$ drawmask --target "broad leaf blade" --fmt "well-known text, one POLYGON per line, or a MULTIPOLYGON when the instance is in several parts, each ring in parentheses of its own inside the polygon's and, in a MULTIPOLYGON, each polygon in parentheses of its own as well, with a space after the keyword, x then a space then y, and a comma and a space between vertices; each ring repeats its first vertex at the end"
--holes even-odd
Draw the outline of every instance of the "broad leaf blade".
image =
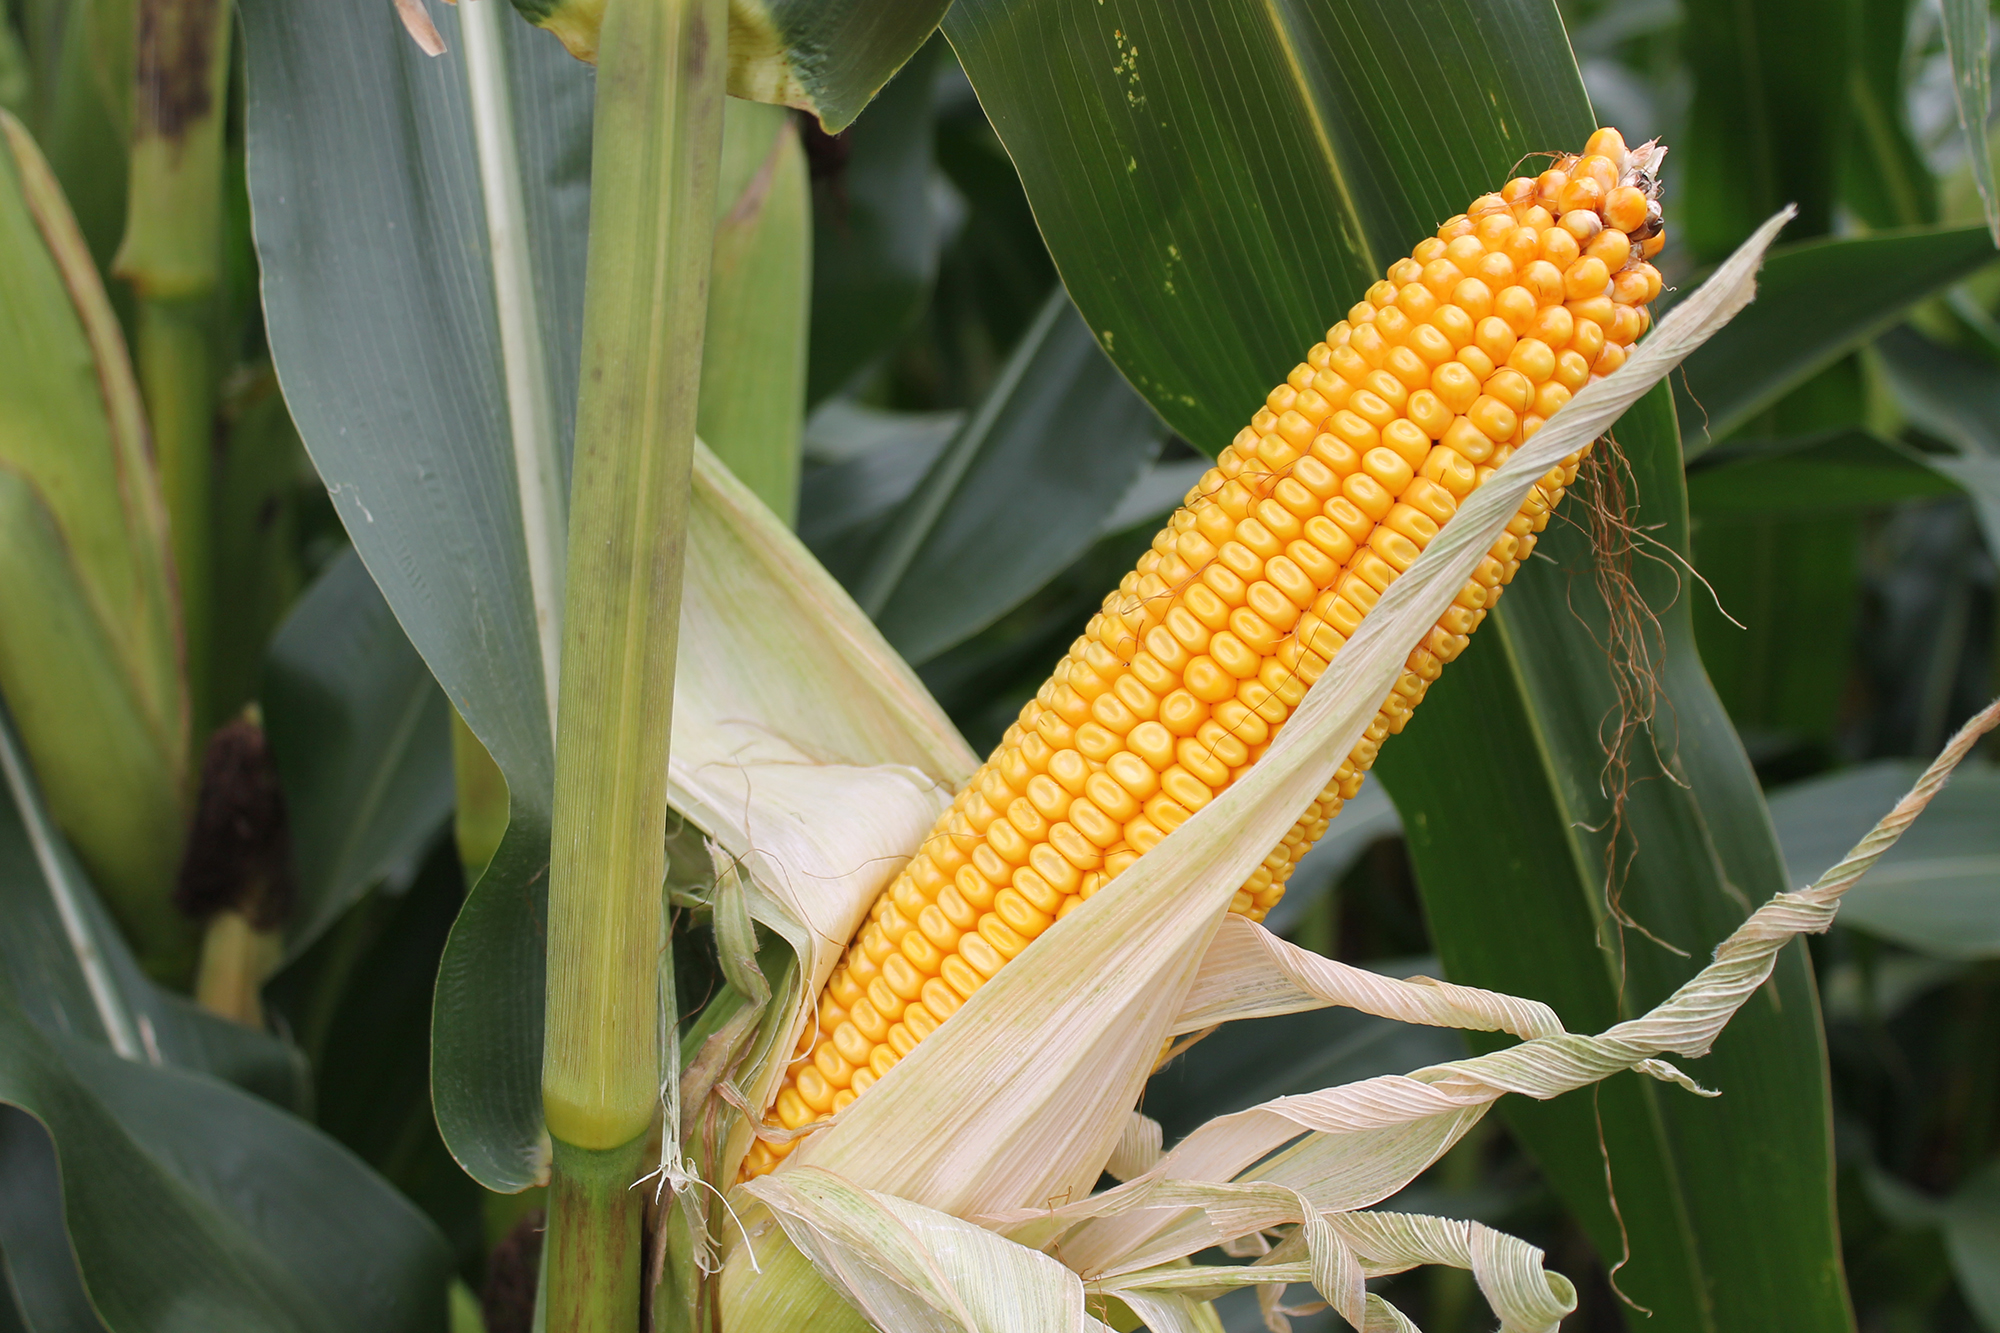
POLYGON ((1045 584, 1097 540, 1105 517, 1157 454, 1165 433, 1147 405, 1118 375, 1058 287, 1013 353, 987 397, 946 447, 883 535, 872 562, 855 584, 856 597, 907 660, 921 664, 979 631, 1045 584))
POLYGON ((261 695, 266 727, 286 797, 299 899, 287 936, 287 956, 295 958, 377 882, 390 877, 406 883, 452 809, 453 787, 448 731, 449 706, 357 556, 344 553, 311 588, 281 628, 271 646, 261 695))
POLYGON ((790 105, 817 115, 830 133, 844 129, 932 34, 950 0, 732 0, 729 92, 738 97, 790 105))
POLYGON ((2000 247, 2000 191, 1996 191, 1993 166, 1990 155, 1988 119, 1991 111, 1991 61, 1989 31, 1989 7, 1978 0, 1941 0, 1943 35, 1952 75, 1954 98, 1974 180, 1985 211, 1987 226, 1995 245, 2000 247))
POLYGON ((717 199, 717 229, 704 339, 697 430, 702 439, 774 511, 791 522, 797 511, 812 276, 811 204, 806 163, 794 118, 781 108, 732 100, 727 103, 717 199))
POLYGON ((932 201, 935 126, 931 100, 937 54, 928 47, 918 52, 869 113, 846 130, 838 145, 835 169, 813 184, 813 278, 808 403, 816 403, 838 391, 899 338, 920 313, 936 276, 943 236, 932 201))
POLYGON ((314 1330, 366 1327, 419 1333, 440 1323, 451 1257, 429 1222, 345 1149, 270 1103, 208 1075, 282 1086, 289 1062, 278 1044, 165 997, 142 976, 23 778, 15 739, 0 719, 9 782, 0 806, 0 896, 10 928, 0 935, 0 1102, 13 1110, 0 1113, 0 1237, 12 1265, 48 1270, 18 1289, 31 1327, 74 1327, 76 1289, 60 1279, 73 1247, 91 1303, 113 1333, 231 1327, 314 1330), (50 1151, 60 1160, 60 1213, 52 1211, 50 1151), (54 1232, 19 1227, 39 1212, 59 1219, 54 1232))
POLYGON ((1815 374, 1883 332, 1913 304, 1996 258, 1992 243, 1984 228, 1915 228, 1859 238, 1807 242, 1772 254, 1755 304, 1686 363, 1686 380, 1676 383, 1676 399, 1688 456, 1694 458, 1815 374))
POLYGON ((8 925, 0 934, 0 970, 34 982, 20 987, 18 1001, 28 1018, 44 1031, 98 1043, 127 1057, 194 1071, 232 1082, 279 1105, 302 1112, 310 1101, 308 1073, 298 1051, 268 1035, 219 1018, 153 982, 140 967, 79 862, 50 819, 9 719, 0 711, 0 916, 8 925))
POLYGON ((1565 38, 1552 8, 1527 0, 1471 6, 1440 0, 1409 4, 1327 3, 1237 11, 1191 0, 1006 4, 999 0, 960 0, 944 28, 1018 169, 1057 267, 1091 330, 1136 387, 1178 433, 1211 454, 1233 438, 1267 393, 1394 259, 1473 199, 1463 182, 1496 187, 1526 154, 1579 148, 1592 126, 1565 38))
MULTIPOLYGON (((1935 956, 1968 960, 2000 957, 2000 771, 1967 764, 1931 804, 1923 817, 1844 900, 1842 922, 1935 956)), ((1886 760, 1789 786, 1773 797, 1770 810, 1794 880, 1804 883, 1834 864, 1923 768, 1917 761, 1886 760)))
POLYGON ((1990 363, 1935 344, 1908 328, 1893 330, 1878 341, 1878 350, 1887 381, 1912 424, 1956 450, 1956 456, 1926 455, 1926 462, 1957 482, 1974 499, 1990 549, 2000 548, 2000 387, 1990 363))

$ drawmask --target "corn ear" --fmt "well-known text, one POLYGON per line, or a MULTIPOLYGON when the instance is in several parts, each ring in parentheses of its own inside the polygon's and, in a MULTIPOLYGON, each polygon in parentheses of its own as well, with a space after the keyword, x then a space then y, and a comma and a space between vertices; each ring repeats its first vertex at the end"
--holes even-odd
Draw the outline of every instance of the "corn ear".
MULTIPOLYGON (((1615 372, 1645 329, 1661 277, 1644 258, 1662 243, 1655 172, 1663 153, 1652 143, 1629 152, 1617 130, 1600 129, 1578 156, 1480 198, 1394 266, 1281 384, 1173 516, 874 909, 824 993, 814 1040, 799 1049, 768 1123, 791 1132, 854 1102, 1061 917, 1081 906, 1257 764, 1309 688, 1468 497, 1594 378, 1615 372)), ((1579 448, 1546 471, 1397 676, 1360 741, 1243 882, 1230 909, 1258 921, 1276 903, 1293 868, 1359 788, 1386 737, 1398 731, 1528 556, 1583 457, 1579 448)), ((772 1170, 787 1152, 782 1139, 755 1148, 746 1170, 772 1170)))
POLYGON ((0 247, 11 259, 0 267, 0 521, 0 685, 39 777, 52 815, 75 846, 150 970, 159 976, 183 978, 193 959, 193 931, 169 903, 188 805, 189 709, 165 511, 147 441, 143 410, 126 349, 88 251, 57 185, 28 134, 11 116, 0 113, 0 247))

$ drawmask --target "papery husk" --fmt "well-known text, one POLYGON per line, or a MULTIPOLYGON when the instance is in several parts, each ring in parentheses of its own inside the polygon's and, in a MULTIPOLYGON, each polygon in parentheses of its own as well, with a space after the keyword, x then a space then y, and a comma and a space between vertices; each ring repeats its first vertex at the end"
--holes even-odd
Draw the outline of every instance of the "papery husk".
MULTIPOLYGON (((1060 1262, 948 1214, 861 1187, 834 1174, 807 1167, 760 1178, 747 1188, 769 1208, 789 1239, 874 1327, 899 1333, 1013 1333, 1028 1329, 1058 1333, 1110 1333, 1106 1325, 1086 1312, 1084 1283, 1060 1262)), ((732 1320, 732 1305, 724 1298, 725 1327, 748 1327, 732 1320)))
MULTIPOLYGON (((876 894, 913 851, 978 761, 915 676, 793 534, 705 446, 697 445, 669 775, 670 803, 743 867, 751 916, 787 940, 800 960, 763 1053, 737 1076, 746 1102, 761 1107, 772 1094, 791 1046, 812 1016, 813 1002, 876 894)), ((739 1123, 720 1168, 727 1181, 750 1143, 750 1126, 739 1123)))
MULTIPOLYGON (((1318 1125, 1301 1146, 1331 1142, 1348 1151, 1335 1121, 1384 1127, 1475 1114, 1506 1090, 1548 1098, 1626 1067, 1694 1086, 1652 1055, 1665 1050, 1699 1056, 1741 1004, 1768 978, 1776 955, 1797 934, 1830 926, 1840 898, 1894 844, 1980 737, 2000 724, 1998 701, 1964 727, 1911 791, 1840 863, 1809 888, 1773 897, 1722 944, 1713 962, 1658 1009, 1598 1036, 1548 1035, 1503 1052, 1272 1103, 1207 1124, 1132 1183, 1064 1208, 996 1220, 1060 1259, 1068 1271, 1022 1262, 964 1223, 809 1166, 792 1166, 751 1183, 737 1197, 756 1196, 821 1273, 886 1333, 926 1333, 937 1328, 1072 1329, 1097 1300, 1115 1296, 1159 1333, 1209 1333, 1201 1302, 1230 1289, 1257 1285, 1270 1327, 1286 1327, 1279 1299, 1286 1284, 1310 1282, 1350 1325, 1366 1333, 1410 1333, 1416 1326, 1363 1284, 1426 1263, 1469 1269, 1507 1333, 1554 1333, 1577 1301, 1568 1279, 1545 1270, 1539 1249, 1473 1221, 1329 1207, 1309 1189, 1281 1178, 1296 1149, 1255 1168, 1255 1179, 1222 1180, 1228 1151, 1252 1161, 1299 1128, 1318 1125), (1208 1246, 1261 1237, 1278 1227, 1290 1229, 1285 1239, 1249 1266, 1193 1266, 1185 1258, 1208 1246), (988 1299, 1009 1301, 1000 1324, 985 1318, 988 1299), (1121 1237, 1104 1224, 1122 1220, 1138 1224, 1121 1237), (1216 1175, 1174 1174, 1198 1161, 1216 1175), (1441 1099, 1428 1109, 1420 1103, 1432 1091, 1441 1099)), ((1123 1149, 1146 1132, 1130 1122, 1123 1149)), ((1354 1165, 1351 1153, 1345 1165, 1329 1160, 1329 1177, 1354 1165)), ((753 1327, 731 1319, 725 1302, 724 1329, 753 1327)), ((1402 1163, 1412 1177, 1422 1165, 1407 1155, 1402 1163)), ((787 1276, 795 1286, 810 1286, 796 1270, 787 1276)), ((734 1265, 740 1292, 751 1280, 734 1265)))

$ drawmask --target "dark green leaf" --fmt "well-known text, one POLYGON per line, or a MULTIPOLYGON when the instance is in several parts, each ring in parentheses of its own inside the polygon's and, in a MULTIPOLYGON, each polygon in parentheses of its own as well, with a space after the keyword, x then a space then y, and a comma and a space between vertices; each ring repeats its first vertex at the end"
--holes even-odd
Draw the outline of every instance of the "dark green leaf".
POLYGON ((781 108, 728 99, 716 199, 717 225, 702 357, 697 432, 723 462, 785 521, 796 520, 806 377, 812 238, 807 168, 793 115, 781 108))
MULTIPOLYGON (((443 1322, 449 1256, 431 1224, 348 1152, 265 1102, 198 1076, 125 1060, 82 1042, 46 1036, 28 1023, 8 984, 0 990, 0 1101, 32 1116, 54 1142, 61 1165, 63 1212, 91 1300, 113 1333, 248 1328, 279 1330, 437 1330, 443 1322)), ((4 1191, 35 1183, 10 1175, 4 1191)), ((25 1127, 10 1117, 9 1137, 25 1127)))
POLYGON ((0 917, 8 924, 0 934, 0 969, 22 981, 17 999, 29 1019, 45 1032, 99 1043, 130 1056, 216 1076, 291 1109, 303 1110, 308 1101, 306 1066, 296 1050, 267 1035, 218 1018, 155 984, 140 967, 75 857, 49 818, 27 769, 9 719, 0 711, 0 917))
POLYGON ((2000 550, 2000 383, 1992 364, 1934 344, 1909 329, 1897 329, 1878 340, 1878 351, 1886 379, 1912 424, 1956 449, 1957 457, 1929 455, 1925 460, 1958 483, 1975 500, 1990 550, 2000 550))
POLYGON ((1989 153, 1988 119, 1991 113, 1991 87, 1989 21, 1989 5, 1982 0, 1941 0, 1943 36, 1952 74, 1954 98, 1961 128, 1965 136, 1970 167, 1986 214, 1987 226, 1996 246, 2000 246, 2000 192, 1996 192, 1993 167, 1989 153))
POLYGON ((2000 1330, 2000 1160, 1981 1168, 1946 1199, 1925 1196, 1878 1171, 1871 1171, 1867 1181, 1870 1199, 1893 1220, 1905 1226, 1938 1228, 1942 1232, 1960 1290, 1985 1329, 2000 1330))
POLYGON ((1729 0, 1686 0, 1682 50, 1695 85, 1685 133, 1669 167, 1675 179, 1669 230, 1687 241, 1701 262, 1719 262, 1770 215, 1791 202, 1800 214, 1787 233, 1794 238, 1820 236, 1831 230, 1854 44, 1857 0, 1766 0, 1747 6, 1729 0))
POLYGON ((1860 429, 1791 438, 1734 442, 1708 451, 1688 473, 1689 506, 1698 519, 1721 514, 1765 515, 1830 513, 1878 508, 1904 501, 1957 493, 1957 486, 1937 473, 1922 455, 1860 429))
POLYGON ((0 936, 0 1105, 0 1154, 9 1166, 0 1176, 0 1233, 31 1328, 77 1327, 76 1289, 62 1278, 73 1246, 91 1302, 114 1333, 225 1328, 435 1330, 442 1321, 449 1257, 430 1223, 346 1150, 270 1103, 192 1069, 240 1075, 269 1038, 239 1029, 234 1044, 214 1032, 232 1026, 165 1000, 139 973, 26 783, 12 732, 0 729, 10 792, 0 807, 0 891, 10 928, 0 936), (60 1165, 60 1211, 51 1195, 50 1144, 60 1165), (22 1226, 38 1214, 67 1221, 68 1243, 61 1228, 22 1226), (21 1285, 25 1265, 32 1265, 37 1280, 21 1285))
POLYGON ((807 403, 814 404, 838 391, 899 338, 920 313, 936 276, 941 235, 933 204, 933 143, 932 86, 937 63, 936 52, 928 47, 914 57, 866 114, 836 139, 819 138, 811 147, 815 157, 812 321, 807 403))
POLYGON ((860 576, 873 552, 882 527, 917 486, 964 421, 964 414, 891 412, 861 406, 843 397, 824 403, 808 422, 805 440, 809 463, 802 480, 799 534, 829 571, 849 584, 860 576))
POLYGON ((453 795, 448 704, 358 557, 348 551, 323 574, 287 619, 271 645, 262 693, 265 724, 286 796, 299 900, 287 933, 287 957, 296 957, 372 886, 386 878, 408 883, 422 854, 451 813, 453 795))
POLYGON ((1471 6, 1439 0, 1411 4, 1327 3, 1240 11, 1192 1, 1072 0, 1031 5, 959 0, 944 27, 1023 180, 1038 223, 1074 300, 1105 350, 1176 432, 1213 454, 1243 426, 1268 390, 1394 260, 1536 151, 1580 149, 1593 124, 1554 8, 1525 0, 1471 6))
POLYGON ((908 661, 923 663, 984 627, 1040 588, 1095 542, 1115 506, 1157 454, 1165 434, 1156 417, 1100 351, 1059 287, 1009 360, 995 386, 937 459, 883 535, 870 565, 854 584, 857 599, 908 661))
MULTIPOLYGON (((1910 829, 1843 901, 1841 921, 1944 959, 2000 958, 2000 770, 1969 764, 1963 765, 1910 829)), ((1806 884, 1834 865, 1913 784, 1924 768, 1920 761, 1886 760, 1789 786, 1771 797, 1771 813, 1794 881, 1806 884)))
POLYGON ((273 377, 266 373, 236 404, 226 430, 218 430, 212 525, 212 604, 228 611, 211 623, 211 687, 218 716, 232 716, 257 695, 264 654, 273 634, 307 583, 306 544, 324 501, 273 377))
MULTIPOLYGON (((299 7, 260 0, 244 8, 250 182, 271 347, 290 410, 364 562, 440 685, 508 779, 511 824, 493 863, 467 902, 441 964, 434 1014, 434 1092, 440 1124, 454 1153, 482 1183, 507 1191, 532 1183, 538 1171, 542 896, 553 773, 550 725, 512 454, 483 208, 459 56, 426 57, 364 0, 299 7)), ((591 73, 542 36, 511 25, 503 29, 551 409, 565 456, 576 404, 591 107, 591 73)), ((455 53, 458 15, 444 7, 434 16, 455 53)))
POLYGON ((1911 134, 1904 84, 1911 0, 1858 0, 1859 39, 1849 77, 1849 122, 1842 169, 1841 201, 1873 228, 1890 228, 1935 223, 1938 219, 1938 185, 1911 134))
POLYGON ((1862 525, 1857 513, 1712 511, 1691 502, 1694 523, 1692 559, 1703 583, 1688 584, 1701 660, 1754 760, 1763 764, 1817 760, 1835 743, 1855 656, 1855 627, 1861 609, 1859 572, 1862 525), (1796 651, 1802 644, 1814 644, 1813 652, 1796 651))
POLYGON ((783 102, 817 113, 830 133, 844 129, 932 35, 950 0, 732 0, 730 92, 736 96, 783 102))
POLYGON ((461 1261, 478 1255, 483 1189, 457 1166, 443 1144, 431 1109, 428 1017, 439 959, 464 893, 465 880, 450 838, 436 835, 413 881, 368 895, 266 987, 265 998, 310 1057, 319 1087, 313 1120, 322 1130, 352 1150, 428 1214, 446 1233, 461 1261))
POLYGON ((1912 304, 1994 259, 1993 245, 1983 228, 1924 228, 1858 238, 1810 242, 1773 252, 1760 277, 1758 300, 1688 359, 1674 384, 1686 455, 1694 458, 1818 372, 1878 335, 1912 304))
MULTIPOLYGON (((1693 973, 1752 906, 1787 886, 1753 774, 1696 656, 1682 573, 1665 559, 1635 559, 1631 572, 1659 627, 1644 632, 1658 695, 1653 725, 1636 735, 1621 826, 1600 782, 1624 785, 1602 749, 1620 717, 1606 658, 1606 618, 1582 532, 1557 522, 1497 615, 1433 690, 1402 739, 1384 748, 1381 771, 1400 807, 1439 949, 1451 978, 1544 1000, 1575 1030, 1597 1030, 1656 1004, 1693 973), (1615 835, 1619 882, 1607 888, 1606 856, 1615 835), (1645 930, 1617 928, 1609 901, 1645 930)), ((1839 1330, 1849 1326, 1832 1211, 1825 1066, 1806 953, 1797 945, 1782 955, 1771 986, 1734 1018, 1710 1056, 1687 1066, 1695 1078, 1725 1094, 1712 1102, 1622 1074, 1601 1087, 1603 1130, 1632 1257, 1618 1283, 1667 1327, 1733 1330, 1775 1320, 1790 1328, 1839 1330)), ((1579 1093, 1545 1104, 1508 1102, 1501 1109, 1611 1263, 1621 1253, 1621 1230, 1607 1200, 1591 1096, 1579 1093)), ((1632 462, 1637 522, 1670 548, 1685 552, 1686 524, 1670 399, 1658 389, 1622 420, 1616 434, 1632 462)))

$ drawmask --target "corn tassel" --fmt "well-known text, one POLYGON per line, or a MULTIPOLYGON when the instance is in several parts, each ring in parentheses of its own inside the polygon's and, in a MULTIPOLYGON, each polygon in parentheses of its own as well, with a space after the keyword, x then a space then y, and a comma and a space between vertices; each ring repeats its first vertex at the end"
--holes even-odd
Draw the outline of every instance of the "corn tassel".
MULTIPOLYGON (((1287 378, 1197 485, 870 913, 827 985, 765 1124, 793 1131, 836 1114, 892 1068, 1000 968, 1247 771, 1391 581, 1406 570, 1464 498, 1591 378, 1612 373, 1650 323, 1646 307, 1662 284, 1649 260, 1662 247, 1655 144, 1631 151, 1609 127, 1536 178, 1518 177, 1447 222, 1388 272, 1287 378)), ((1457 657, 1534 545, 1582 460, 1582 450, 1543 477, 1454 604, 1409 658, 1402 676, 1334 779, 1237 893, 1229 910, 1259 921, 1277 903, 1294 868, 1361 784, 1386 736, 1400 732, 1444 664, 1457 657)), ((746 1178, 774 1170, 795 1141, 776 1134, 754 1144, 742 1168, 746 1178)))

